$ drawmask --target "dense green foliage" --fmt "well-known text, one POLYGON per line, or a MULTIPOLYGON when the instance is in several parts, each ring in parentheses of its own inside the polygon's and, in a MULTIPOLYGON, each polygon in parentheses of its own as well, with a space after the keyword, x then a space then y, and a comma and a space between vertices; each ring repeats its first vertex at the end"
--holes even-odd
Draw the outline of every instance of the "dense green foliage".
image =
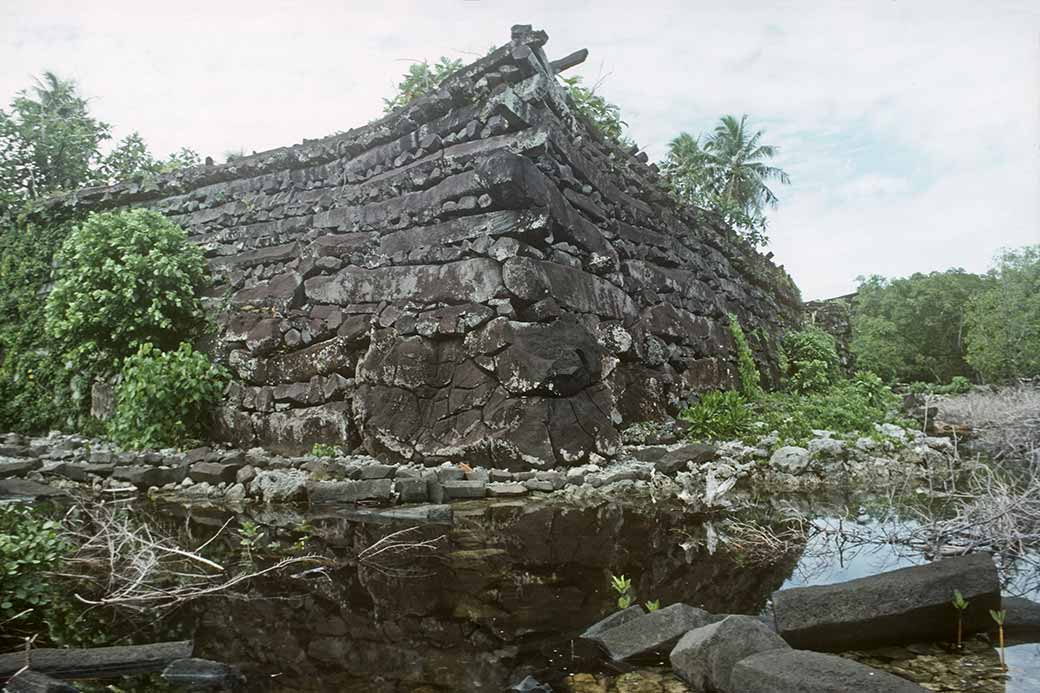
POLYGON ((19 92, 10 105, 9 112, 0 111, 0 215, 19 208, 25 202, 62 190, 69 190, 102 181, 99 171, 103 160, 100 144, 110 138, 110 126, 89 115, 87 100, 78 94, 75 83, 47 71, 33 88, 19 92))
POLYGON ((887 381, 917 381, 946 382, 956 375, 969 377, 973 371, 965 359, 967 313, 972 298, 983 287, 983 279, 960 269, 952 269, 945 272, 919 273, 906 278, 889 280, 875 276, 862 280, 853 306, 852 317, 853 340, 851 346, 858 367, 874 372, 887 381))
POLYGON ((200 162, 198 155, 190 149, 183 149, 163 161, 152 156, 140 135, 135 132, 124 139, 106 156, 101 146, 111 138, 111 126, 90 115, 87 99, 80 95, 74 81, 63 79, 51 72, 45 72, 32 88, 20 91, 5 111, 0 109, 0 217, 14 217, 26 203, 63 191, 74 190, 83 186, 109 184, 142 173, 159 173, 200 162))
POLYGON ((760 375, 751 350, 739 321, 735 315, 729 313, 728 318, 730 332, 734 342, 737 358, 738 373, 740 384, 740 393, 749 400, 754 400, 762 396, 762 391, 760 375))
POLYGON ((204 324, 204 311, 198 296, 206 282, 205 262, 201 249, 188 241, 183 230, 158 213, 145 210, 93 214, 66 239, 57 255, 55 281, 46 303, 46 331, 76 369, 98 374, 134 351, 137 344, 148 342, 168 350, 197 334, 204 324))
POLYGON ((815 327, 787 333, 782 344, 781 388, 772 392, 762 392, 759 375, 743 332, 735 316, 730 315, 730 326, 737 350, 740 391, 708 392, 680 415, 687 424, 688 435, 695 440, 718 440, 741 439, 750 444, 775 431, 778 436, 777 444, 804 444, 813 437, 813 429, 827 430, 843 435, 873 435, 878 424, 897 421, 898 399, 879 377, 869 372, 861 373, 850 379, 842 378, 834 337, 815 327))
POLYGON ((877 424, 900 421, 896 415, 899 400, 875 374, 862 373, 849 380, 839 380, 825 389, 803 393, 790 389, 767 393, 753 402, 736 392, 709 392, 702 396, 698 403, 683 412, 681 418, 689 424, 688 434, 692 440, 717 440, 742 439, 752 445, 762 436, 774 432, 778 433, 777 445, 803 445, 813 437, 813 430, 827 430, 843 435, 874 435, 877 424))
POLYGON ((764 163, 776 155, 778 150, 775 146, 762 144, 763 130, 751 131, 746 114, 739 119, 727 114, 710 134, 694 136, 684 132, 670 142, 668 155, 661 166, 673 191, 680 200, 715 212, 754 247, 767 243, 765 209, 776 206, 778 199, 767 184, 773 180, 785 185, 790 183, 788 174, 781 169, 764 163))
POLYGON ((46 519, 32 508, 17 504, 2 504, 0 508, 0 625, 16 619, 21 614, 23 619, 35 611, 46 607, 52 600, 52 589, 45 572, 54 568, 64 555, 67 547, 59 535, 57 523, 46 519))
POLYGON ((898 397, 873 373, 860 373, 849 380, 840 380, 827 388, 806 393, 791 391, 780 391, 767 394, 755 410, 759 433, 779 432, 779 444, 803 444, 812 438, 814 429, 827 430, 842 434, 873 435, 876 425, 887 422, 897 423, 898 397))
POLYGON ((973 297, 967 312, 967 346, 966 361, 988 381, 1005 381, 1017 377, 1031 377, 1040 375, 1040 244, 1007 252, 998 257, 996 266, 986 277, 984 287, 973 297))
POLYGON ((165 159, 155 159, 141 135, 135 131, 119 142, 105 158, 102 167, 102 172, 109 183, 113 183, 145 175, 157 175, 170 172, 180 168, 199 165, 201 161, 200 156, 191 148, 182 148, 165 159))
POLYGON ((784 372, 782 376, 790 389, 801 393, 822 391, 835 382, 839 376, 840 360, 837 351, 836 341, 832 335, 816 327, 810 327, 804 330, 791 332, 786 335, 782 343, 784 372))
POLYGON ((419 97, 427 94, 435 90, 445 78, 462 67, 462 60, 452 59, 442 56, 434 65, 425 60, 412 64, 396 86, 393 98, 384 98, 384 112, 388 113, 409 103, 419 97))
POLYGON ((26 433, 51 428, 71 428, 82 409, 82 388, 73 388, 73 375, 54 354, 55 350, 46 334, 43 304, 51 277, 53 257, 74 226, 71 220, 55 220, 42 224, 0 222, 0 429, 26 433))
POLYGON ((175 351, 161 351, 149 344, 142 344, 136 353, 125 359, 121 372, 121 380, 116 392, 116 411, 109 424, 109 433, 116 442, 131 448, 159 448, 180 445, 203 434, 207 428, 209 411, 221 395, 227 377, 223 369, 211 363, 206 355, 193 350, 190 344, 182 343, 175 351))

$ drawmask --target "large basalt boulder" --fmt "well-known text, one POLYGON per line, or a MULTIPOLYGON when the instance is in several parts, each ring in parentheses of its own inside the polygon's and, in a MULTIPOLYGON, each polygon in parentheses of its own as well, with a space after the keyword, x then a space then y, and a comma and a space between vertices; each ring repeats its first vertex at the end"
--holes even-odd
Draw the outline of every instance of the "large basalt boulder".
POLYGON ((634 619, 622 623, 592 636, 587 639, 599 644, 612 660, 618 661, 654 652, 668 651, 686 632, 714 622, 721 618, 700 609, 679 603, 656 610, 634 619))
POLYGON ((723 693, 923 693, 927 690, 910 681, 839 656, 807 651, 787 649, 775 649, 749 656, 736 663, 732 671, 728 687, 723 693))
POLYGON ((988 630, 992 622, 988 611, 1000 609, 1001 595, 996 566, 989 554, 980 554, 949 558, 924 565, 901 569, 837 584, 788 589, 773 593, 773 610, 777 631, 792 647, 828 651, 836 651, 892 644, 953 639, 958 615, 951 603, 956 589, 971 603, 963 615, 964 633, 988 630))
POLYGON ((777 649, 789 649, 788 644, 773 631, 760 621, 750 616, 731 615, 718 622, 695 629, 686 633, 671 652, 669 658, 673 670, 695 689, 727 692, 742 690, 731 686, 731 672, 738 661, 757 653, 777 649))

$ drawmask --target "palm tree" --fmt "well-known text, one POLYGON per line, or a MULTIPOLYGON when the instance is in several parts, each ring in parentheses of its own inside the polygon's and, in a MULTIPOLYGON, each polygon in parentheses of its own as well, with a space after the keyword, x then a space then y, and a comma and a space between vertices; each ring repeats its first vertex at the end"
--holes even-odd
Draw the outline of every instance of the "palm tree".
POLYGON ((777 147, 759 143, 765 131, 759 130, 751 134, 747 126, 748 115, 744 114, 739 121, 732 115, 723 116, 713 132, 704 142, 703 149, 708 154, 711 170, 710 177, 716 187, 715 193, 724 209, 738 210, 752 218, 761 217, 766 207, 774 208, 779 200, 766 183, 770 180, 778 180, 782 185, 791 183, 788 174, 781 169, 762 162, 771 159, 777 154, 777 147))
POLYGON ((738 119, 727 114, 707 137, 693 136, 684 132, 670 142, 668 158, 663 163, 662 168, 675 194, 684 201, 716 212, 729 224, 738 229, 743 237, 754 245, 763 245, 767 240, 763 232, 766 226, 765 209, 775 207, 778 199, 766 183, 776 179, 782 184, 790 184, 789 175, 781 169, 763 163, 777 155, 776 146, 761 144, 763 129, 750 133, 747 114, 738 119))

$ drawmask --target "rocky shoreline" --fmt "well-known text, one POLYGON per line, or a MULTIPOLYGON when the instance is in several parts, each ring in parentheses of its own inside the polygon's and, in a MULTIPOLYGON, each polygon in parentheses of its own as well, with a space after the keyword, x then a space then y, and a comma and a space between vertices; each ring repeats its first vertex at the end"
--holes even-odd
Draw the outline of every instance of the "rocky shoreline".
POLYGON ((54 432, 40 438, 11 433, 3 436, 0 446, 0 495, 48 495, 47 489, 82 490, 109 493, 144 493, 154 497, 227 503, 360 503, 378 505, 448 502, 484 498, 520 498, 533 494, 553 494, 576 501, 609 497, 680 501, 694 510, 712 510, 751 490, 804 491, 834 487, 880 485, 925 478, 930 471, 962 463, 951 440, 928 436, 886 424, 879 427, 876 436, 850 439, 823 430, 804 447, 777 444, 776 435, 764 436, 754 447, 735 441, 710 444, 676 441, 674 435, 659 436, 624 446, 617 457, 574 467, 533 471, 510 471, 443 462, 435 466, 386 462, 364 454, 281 456, 257 447, 247 450, 206 445, 189 450, 124 451, 103 440, 54 432))

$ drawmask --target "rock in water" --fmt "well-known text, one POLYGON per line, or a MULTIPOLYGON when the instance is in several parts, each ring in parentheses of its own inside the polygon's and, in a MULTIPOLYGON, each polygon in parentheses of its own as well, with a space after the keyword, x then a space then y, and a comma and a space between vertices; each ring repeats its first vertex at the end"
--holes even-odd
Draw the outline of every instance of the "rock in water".
POLYGON ((787 649, 777 649, 755 654, 740 661, 734 666, 727 689, 720 689, 722 693, 925 693, 925 689, 914 683, 893 675, 835 655, 787 649))
POLYGON ((674 671, 697 690, 729 691, 731 672, 736 663, 748 656, 773 649, 789 649, 787 643, 760 621, 751 616, 731 615, 718 622, 695 629, 686 633, 672 651, 669 658, 674 671))
POLYGON ((606 631, 640 617, 646 613, 641 605, 633 605, 629 607, 615 612, 594 624, 585 630, 580 637, 586 639, 592 639, 606 631))
POLYGON ((967 556, 949 558, 924 565, 901 569, 837 584, 789 589, 773 593, 773 611, 778 632, 792 647, 828 651, 935 640, 955 639, 956 613, 951 603, 956 589, 971 603, 963 616, 964 634, 990 629, 992 622, 988 611, 1000 609, 1001 599, 997 570, 991 557, 985 553, 967 556))
POLYGON ((606 630, 588 639, 599 644, 613 660, 617 661, 648 653, 667 650, 688 631, 711 623, 722 618, 713 615, 703 610, 679 603, 659 609, 606 630))

